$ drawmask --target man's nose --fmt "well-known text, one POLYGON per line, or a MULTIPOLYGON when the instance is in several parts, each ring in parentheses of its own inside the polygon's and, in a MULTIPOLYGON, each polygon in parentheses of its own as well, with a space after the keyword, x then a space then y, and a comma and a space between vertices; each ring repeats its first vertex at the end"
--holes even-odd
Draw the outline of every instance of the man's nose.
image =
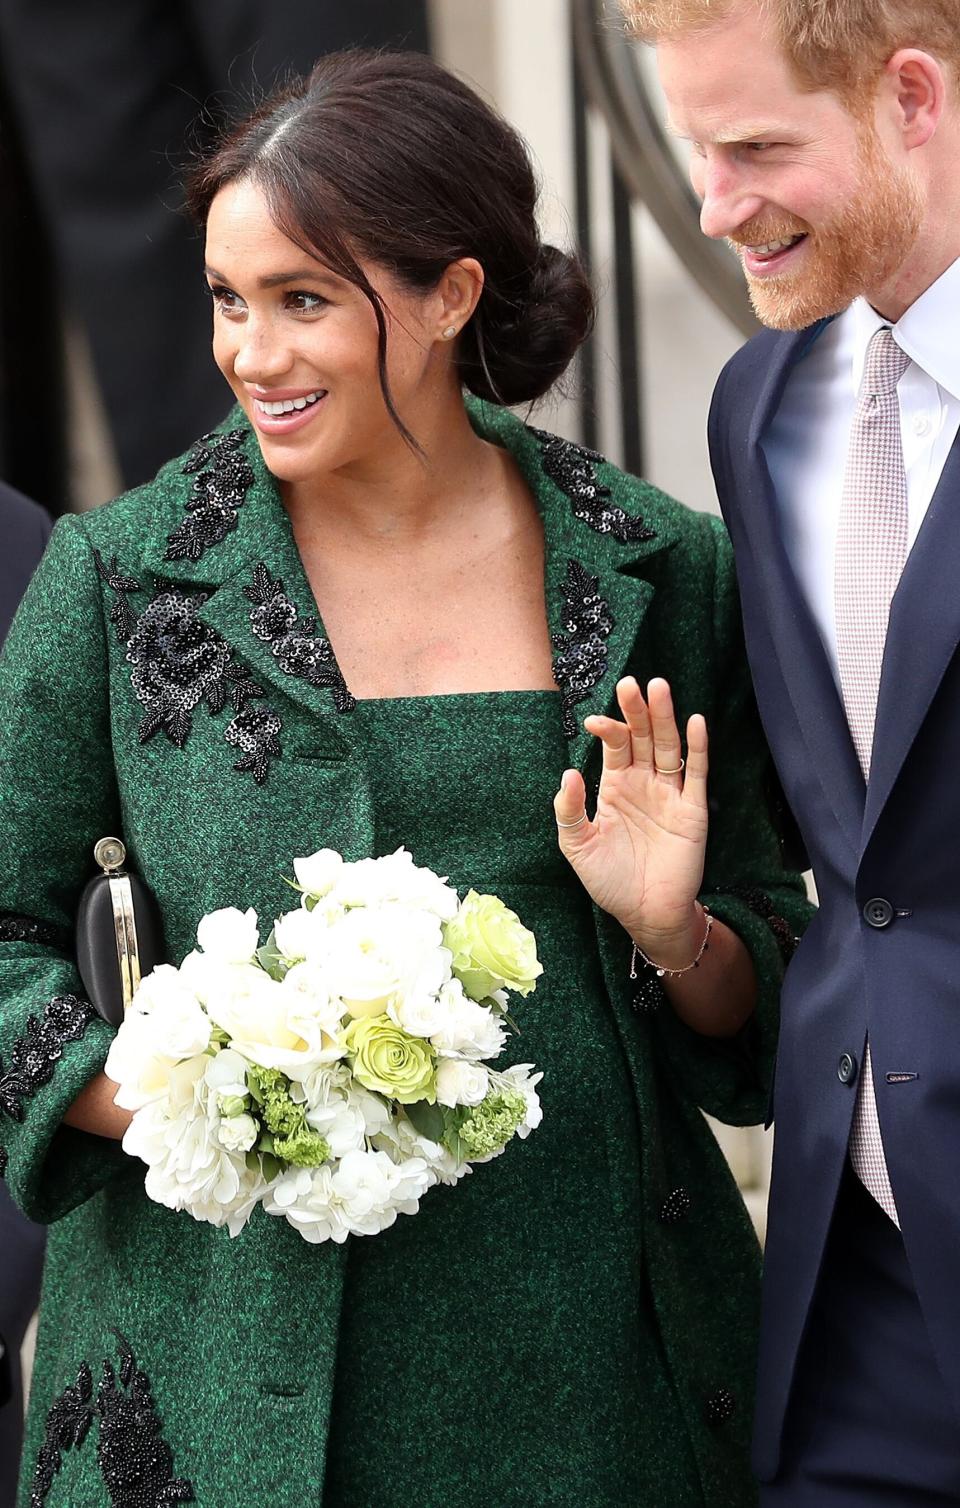
POLYGON ((701 198, 700 226, 705 235, 715 239, 728 238, 762 210, 763 199, 753 191, 735 165, 721 159, 708 159, 702 166, 696 186, 701 198))

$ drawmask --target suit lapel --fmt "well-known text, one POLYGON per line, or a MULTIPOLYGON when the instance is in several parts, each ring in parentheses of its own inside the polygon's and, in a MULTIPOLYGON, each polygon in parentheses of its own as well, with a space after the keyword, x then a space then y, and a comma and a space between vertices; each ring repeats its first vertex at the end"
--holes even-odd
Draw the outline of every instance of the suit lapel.
MULTIPOLYGON (((788 558, 777 523, 775 490, 762 447, 763 436, 779 405, 789 373, 824 325, 781 339, 767 368, 748 434, 747 460, 748 482, 734 503, 746 522, 745 539, 737 541, 739 551, 745 544, 751 555, 751 572, 763 591, 764 614, 776 652, 781 678, 791 699, 808 754, 826 798, 853 847, 859 849, 865 794, 864 783, 850 735, 847 719, 819 631, 788 558)), ((767 679, 764 666, 753 665, 758 687, 767 679)), ((749 617, 748 592, 744 592, 745 616, 749 617)), ((746 578, 743 563, 739 569, 741 582, 746 578)), ((770 740, 777 742, 775 727, 770 740)))
POLYGON ((891 607, 878 702, 872 763, 864 820, 862 845, 866 846, 960 640, 960 530, 956 513, 960 494, 960 438, 954 444, 926 516, 907 561, 891 607))

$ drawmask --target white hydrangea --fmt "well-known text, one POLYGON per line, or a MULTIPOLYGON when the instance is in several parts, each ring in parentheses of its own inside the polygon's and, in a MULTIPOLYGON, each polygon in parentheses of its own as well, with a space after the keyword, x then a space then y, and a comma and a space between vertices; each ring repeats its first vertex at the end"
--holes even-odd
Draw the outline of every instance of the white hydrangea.
POLYGON ((543 1077, 543 1072, 534 1072, 534 1064, 519 1064, 493 1076, 503 1087, 512 1089, 522 1094, 527 1101, 527 1111, 524 1121, 517 1130, 516 1135, 523 1140, 542 1123, 543 1116, 542 1106, 536 1089, 543 1077))
POLYGON ((350 1235, 374 1235, 394 1224, 399 1213, 416 1214, 420 1199, 436 1180, 423 1159, 411 1158, 395 1163, 385 1151, 356 1150, 347 1153, 336 1166, 328 1164, 316 1169, 295 1169, 277 1179, 264 1203, 268 1213, 283 1215, 308 1243, 317 1244, 329 1239, 341 1244, 350 1235))
POLYGON ((170 1075, 170 1092, 140 1109, 123 1136, 123 1150, 147 1163, 146 1192, 151 1199, 173 1210, 187 1210, 195 1219, 230 1229, 231 1236, 238 1234, 269 1187, 259 1168, 249 1169, 243 1152, 226 1149, 220 1142, 221 1117, 210 1110, 204 1077, 210 1058, 203 1054, 176 1066, 170 1075))

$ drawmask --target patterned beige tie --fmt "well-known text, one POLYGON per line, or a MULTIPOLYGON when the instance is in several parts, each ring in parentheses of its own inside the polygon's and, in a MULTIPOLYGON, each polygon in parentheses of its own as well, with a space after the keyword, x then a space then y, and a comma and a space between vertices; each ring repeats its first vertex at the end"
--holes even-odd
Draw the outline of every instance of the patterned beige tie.
MULTIPOLYGON (((903 456, 897 383, 911 360, 897 345, 889 328, 883 327, 871 339, 851 432, 836 545, 834 590, 840 685, 852 737, 865 780, 869 778, 877 702, 890 607, 908 553, 908 498, 903 456)), ((899 1227, 899 1221, 884 1153, 877 1110, 869 1040, 858 1085, 849 1149, 852 1166, 866 1189, 899 1227)))

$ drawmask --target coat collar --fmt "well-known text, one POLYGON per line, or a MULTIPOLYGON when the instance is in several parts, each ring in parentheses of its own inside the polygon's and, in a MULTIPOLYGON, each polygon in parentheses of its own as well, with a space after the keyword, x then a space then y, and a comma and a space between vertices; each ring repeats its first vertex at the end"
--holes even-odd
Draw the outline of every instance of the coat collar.
MULTIPOLYGON (((677 524, 658 491, 617 471, 596 454, 529 427, 506 410, 471 401, 469 415, 478 434, 512 454, 537 503, 544 525, 546 606, 555 652, 555 666, 567 716, 571 765, 584 766, 594 741, 581 728, 584 715, 609 708, 654 591, 646 563, 677 541, 677 524)), ((256 438, 241 410, 237 409, 185 457, 163 469, 154 486, 161 495, 162 558, 148 562, 157 578, 206 597, 199 616, 229 642, 255 675, 325 718, 347 703, 328 677, 291 672, 291 663, 305 665, 309 655, 290 656, 290 635, 326 645, 323 626, 275 479, 265 467, 256 438), (276 611, 260 610, 255 631, 253 616, 272 589, 276 611), (279 633, 268 633, 271 618, 279 633)), ((349 716, 336 718, 338 732, 349 741, 349 716)))

